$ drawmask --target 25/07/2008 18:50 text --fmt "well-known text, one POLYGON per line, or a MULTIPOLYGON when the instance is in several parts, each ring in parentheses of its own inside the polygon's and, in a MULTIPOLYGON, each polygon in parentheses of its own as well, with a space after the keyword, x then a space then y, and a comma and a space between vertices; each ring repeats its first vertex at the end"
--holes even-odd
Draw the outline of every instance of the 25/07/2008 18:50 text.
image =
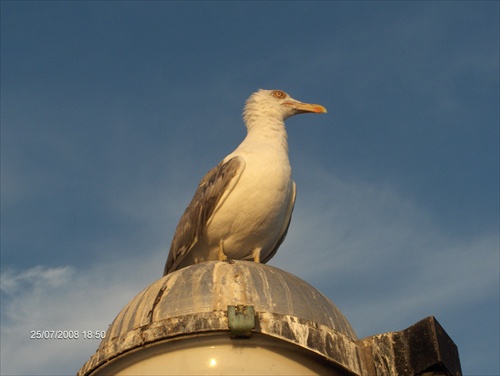
POLYGON ((82 331, 76 330, 31 330, 30 335, 30 339, 64 339, 62 340, 71 339, 81 339, 79 338, 88 339, 104 339, 106 332, 103 330, 95 330, 97 331, 87 330, 82 331))

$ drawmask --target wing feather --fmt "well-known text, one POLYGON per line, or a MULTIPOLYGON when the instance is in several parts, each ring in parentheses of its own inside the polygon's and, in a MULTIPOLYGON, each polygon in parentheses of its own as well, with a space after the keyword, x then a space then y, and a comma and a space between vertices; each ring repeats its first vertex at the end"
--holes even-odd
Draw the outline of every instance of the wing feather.
POLYGON ((239 179, 245 166, 245 162, 243 158, 236 156, 227 161, 223 161, 207 173, 200 182, 192 200, 186 209, 180 220, 173 238, 164 271, 164 275, 169 273, 175 271, 184 258, 198 241, 200 235, 204 230, 208 221, 218 206, 227 196, 239 179))

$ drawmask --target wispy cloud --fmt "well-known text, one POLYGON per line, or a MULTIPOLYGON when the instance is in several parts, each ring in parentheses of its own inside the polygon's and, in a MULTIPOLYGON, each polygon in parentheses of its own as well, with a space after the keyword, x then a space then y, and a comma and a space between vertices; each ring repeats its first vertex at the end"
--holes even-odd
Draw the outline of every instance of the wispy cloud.
POLYGON ((306 280, 335 302, 351 322, 360 337, 402 329, 429 315, 435 315, 465 354, 488 340, 494 347, 495 337, 484 334, 479 338, 474 334, 485 311, 498 315, 499 277, 499 235, 495 229, 487 228, 473 236, 458 239, 439 225, 425 206, 389 185, 356 181, 342 181, 321 169, 300 169, 297 203, 288 237, 271 263, 306 280), (478 325, 463 325, 463 314, 466 310, 469 322, 478 325), (300 188, 307 185, 313 189, 300 188))
MULTIPOLYGON (((71 267, 53 267, 39 266, 25 270, 17 270, 7 269, 2 271, 2 322, 1 332, 2 354, 1 373, 12 375, 37 375, 42 368, 44 374, 63 375, 74 374, 77 370, 97 349, 99 340, 83 339, 83 331, 106 330, 120 309, 142 289, 155 279, 149 269, 151 262, 138 263, 129 259, 125 261, 113 261, 86 269, 75 269, 71 267), (55 330, 76 331, 80 334, 78 339, 32 339, 32 331, 46 331, 55 330)), ((160 270, 153 274, 160 276, 160 270)))
MULTIPOLYGON (((340 306, 360 336, 401 329, 428 315, 436 314, 447 330, 473 330, 453 326, 453 310, 464 305, 479 304, 498 295, 498 254, 495 247, 497 235, 486 233, 459 245, 443 234, 426 212, 415 203, 390 187, 351 181, 342 181, 321 170, 299 170, 297 180, 310 189, 299 189, 298 202, 288 237, 270 264, 295 274, 312 284, 340 306)), ((40 367, 54 375, 74 373, 76 364, 82 365, 98 347, 98 341, 84 340, 30 340, 30 330, 105 330, 124 305, 141 290, 162 276, 158 264, 164 261, 167 247, 150 243, 151 231, 144 231, 142 240, 137 239, 128 246, 133 248, 142 242, 146 245, 143 249, 119 249, 128 242, 96 244, 114 257, 102 259, 99 264, 83 269, 40 266, 24 270, 6 269, 2 274, 2 374, 35 374, 40 367), (128 256, 118 259, 120 253, 128 256), (25 361, 28 352, 30 361, 25 361)), ((131 198, 124 194, 122 203, 116 203, 122 214, 142 223, 141 228, 153 227, 158 235, 162 230, 157 223, 159 219, 142 211, 124 210, 131 198)), ((166 199, 161 192, 150 196, 151 201, 159 203, 166 199)), ((176 206, 176 198, 169 196, 170 205, 176 206)))
POLYGON ((298 199, 288 237, 270 264, 291 272, 311 283, 339 306, 361 336, 403 328, 433 313, 457 342, 468 373, 498 369, 498 4, 493 2, 323 3, 304 9, 298 3, 286 8, 270 4, 264 13, 258 4, 237 5, 219 24, 206 23, 222 14, 216 2, 193 13, 190 6, 87 3, 76 7, 52 3, 2 2, 2 52, 2 240, 1 374, 74 373, 97 348, 97 341, 29 340, 30 330, 104 330, 123 306, 143 288, 160 277, 174 229, 201 176, 238 145, 245 132, 240 115, 245 98, 258 87, 284 89, 299 100, 321 102, 330 110, 327 116, 291 119, 287 124, 294 177, 298 184, 298 199), (195 29, 184 32, 185 16, 207 31, 201 39, 195 29), (294 30, 297 37, 291 38, 282 30, 294 30))

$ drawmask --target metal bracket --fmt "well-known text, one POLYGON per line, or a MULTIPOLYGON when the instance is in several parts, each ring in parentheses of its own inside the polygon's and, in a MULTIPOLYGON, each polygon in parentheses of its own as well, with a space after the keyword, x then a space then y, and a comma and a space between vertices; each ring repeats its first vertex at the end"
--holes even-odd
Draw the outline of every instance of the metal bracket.
POLYGON ((255 328, 255 313, 254 306, 237 305, 235 306, 231 305, 227 307, 228 321, 228 325, 230 329, 231 337, 244 338, 250 338, 252 329, 255 328))

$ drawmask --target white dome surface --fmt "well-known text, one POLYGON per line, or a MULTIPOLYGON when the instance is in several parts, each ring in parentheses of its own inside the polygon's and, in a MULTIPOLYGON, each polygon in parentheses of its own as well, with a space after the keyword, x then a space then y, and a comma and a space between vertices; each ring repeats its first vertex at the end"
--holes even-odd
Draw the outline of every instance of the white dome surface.
POLYGON ((186 267, 165 276, 142 291, 124 307, 110 326, 96 353, 80 371, 78 375, 87 375, 100 365, 132 350, 136 351, 142 347, 194 336, 227 333, 229 338, 230 330, 228 324, 228 306, 253 306, 255 313, 255 326, 251 333, 258 333, 296 345, 344 368, 353 370, 359 367, 354 360, 360 358, 355 343, 357 337, 349 322, 332 302, 308 283, 293 275, 277 268, 248 261, 212 261, 186 267))

